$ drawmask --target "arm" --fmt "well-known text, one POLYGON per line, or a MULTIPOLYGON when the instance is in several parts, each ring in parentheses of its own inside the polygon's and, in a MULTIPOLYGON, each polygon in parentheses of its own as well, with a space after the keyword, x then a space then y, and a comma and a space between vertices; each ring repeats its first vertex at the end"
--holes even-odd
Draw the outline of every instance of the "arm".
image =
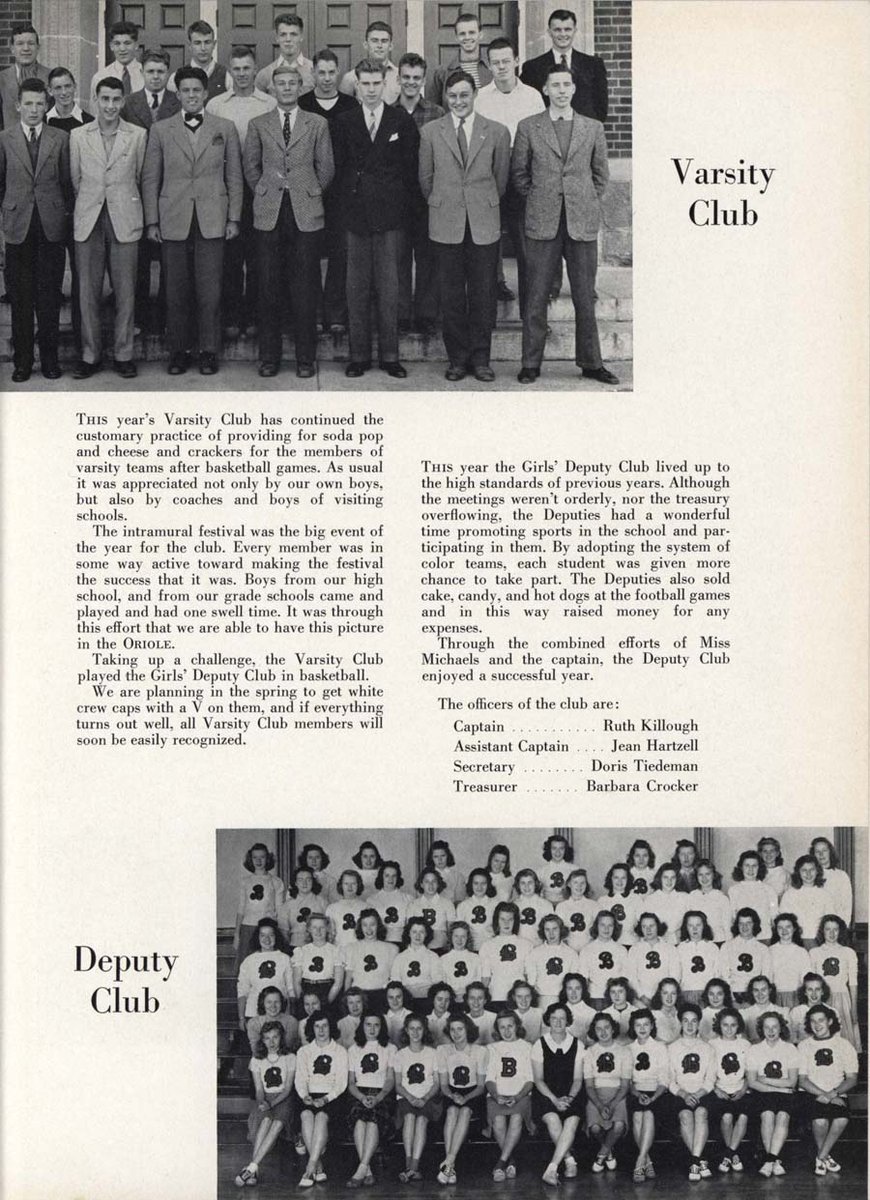
POLYGON ((593 183, 597 194, 600 198, 604 192, 609 179, 608 155, 603 126, 599 125, 596 131, 591 161, 591 171, 593 183))
POLYGON ((526 122, 522 119, 518 126, 511 161, 511 177, 514 188, 521 196, 528 196, 531 189, 532 177, 532 149, 526 122))
POLYGON ((511 168, 511 155, 510 134, 506 127, 501 126, 498 132, 499 136, 496 141, 493 158, 493 170, 499 197, 503 197, 506 190, 511 168))
POLYGON ((251 121, 248 126, 244 148, 243 163, 244 176, 252 192, 254 192, 263 174, 262 165, 262 142, 257 121, 251 121))
POLYGON ((59 182, 66 213, 72 212, 75 198, 73 190, 71 177, 69 136, 64 133, 59 155, 59 182))
MULTIPOLYGON (((81 180, 81 152, 79 139, 70 137, 70 173, 72 188, 77 197, 80 188, 81 180)), ((237 941, 234 937, 234 949, 237 948, 237 941)))
POLYGON ((315 143, 314 170, 321 188, 325 192, 335 176, 335 163, 332 142, 328 125, 324 124, 318 131, 315 143))
POLYGON ((334 976, 333 983, 328 994, 328 1004, 333 1004, 340 994, 342 990, 345 976, 345 967, 336 960, 334 971, 334 976))
POLYGON ((308 1088, 309 1078, 308 1058, 304 1046, 297 1057, 297 1061, 295 1079, 295 1090, 304 1103, 309 1103, 311 1098, 308 1088))
POLYGON ((244 187, 240 144, 237 130, 233 122, 227 122, 228 128, 227 132, 226 153, 224 170, 229 199, 228 214, 225 236, 229 241, 238 236, 243 200, 244 187))
MULTIPOLYGON (((159 123, 153 126, 148 137, 141 186, 147 237, 152 241, 160 243, 158 199, 162 184, 163 174, 163 148, 158 127, 159 123)), ((239 914, 236 925, 240 924, 241 914, 239 914)))
POLYGON ((418 168, 418 179, 423 197, 428 200, 432 193, 434 182, 434 150, 431 136, 427 135, 426 131, 428 127, 424 127, 420 142, 418 168))
POLYGON ((137 136, 135 141, 136 183, 141 188, 141 182, 144 165, 147 142, 147 137, 144 130, 141 130, 141 136, 137 136))

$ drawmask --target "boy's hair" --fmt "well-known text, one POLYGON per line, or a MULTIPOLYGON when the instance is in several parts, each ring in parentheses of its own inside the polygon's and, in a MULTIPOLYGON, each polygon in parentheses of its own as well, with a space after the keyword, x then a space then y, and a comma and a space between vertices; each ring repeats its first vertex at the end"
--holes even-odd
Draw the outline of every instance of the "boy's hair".
POLYGON ((140 31, 140 27, 134 23, 129 21, 119 21, 112 24, 108 31, 108 36, 110 43, 115 37, 122 36, 130 36, 134 41, 138 41, 140 31))

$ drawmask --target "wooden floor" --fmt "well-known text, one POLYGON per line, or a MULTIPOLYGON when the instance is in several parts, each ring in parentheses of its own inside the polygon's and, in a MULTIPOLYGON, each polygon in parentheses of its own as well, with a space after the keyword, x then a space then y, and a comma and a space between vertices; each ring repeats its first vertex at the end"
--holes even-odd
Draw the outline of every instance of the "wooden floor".
MULTIPOLYGON (((580 1173, 576 1180, 562 1181, 557 1189, 544 1185, 540 1177, 547 1161, 544 1149, 538 1145, 517 1156, 518 1178, 498 1185, 490 1177, 496 1154, 488 1147, 470 1147, 463 1152, 458 1162, 459 1180, 455 1187, 440 1187, 434 1177, 438 1167, 437 1157, 423 1157, 424 1182, 402 1185, 396 1177, 403 1164, 399 1148, 392 1148, 387 1160, 377 1169, 375 1186, 360 1190, 361 1200, 403 1197, 407 1200, 428 1200, 437 1196, 454 1198, 486 1196, 506 1200, 547 1197, 565 1200, 611 1200, 626 1197, 638 1200, 652 1193, 677 1200, 690 1196, 707 1200, 713 1195, 770 1200, 865 1200, 867 1193, 866 1147, 854 1142, 836 1150, 844 1169, 839 1176, 815 1177, 808 1145, 792 1142, 787 1146, 784 1161, 789 1174, 779 1178, 766 1179, 757 1175, 757 1165, 749 1165, 741 1176, 715 1174, 712 1180, 690 1184, 682 1155, 676 1158, 673 1147, 663 1142, 652 1154, 659 1173, 656 1180, 639 1185, 632 1184, 630 1156, 622 1155, 616 1173, 590 1174, 588 1154, 580 1159, 580 1173)), ((257 1188, 237 1188, 232 1180, 246 1162, 244 1145, 220 1149, 218 1168, 218 1200, 244 1196, 266 1200, 286 1200, 288 1192, 301 1196, 307 1193, 297 1188, 301 1162, 287 1145, 273 1151, 261 1169, 261 1182, 257 1188)), ((330 1181, 307 1190, 314 1200, 349 1196, 344 1184, 356 1165, 346 1146, 328 1151, 326 1167, 330 1181)))

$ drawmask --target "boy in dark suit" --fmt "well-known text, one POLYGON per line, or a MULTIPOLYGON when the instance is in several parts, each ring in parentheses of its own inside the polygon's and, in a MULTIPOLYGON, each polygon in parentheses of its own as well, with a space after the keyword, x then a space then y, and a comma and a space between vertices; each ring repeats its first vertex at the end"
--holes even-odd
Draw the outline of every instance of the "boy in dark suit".
POLYGON ((38 80, 26 80, 19 86, 18 123, 0 133, 0 197, 6 242, 6 276, 11 300, 14 366, 12 382, 27 382, 32 372, 34 352, 34 316, 37 320, 42 375, 48 379, 58 379, 62 373, 58 364, 58 333, 61 284, 72 195, 68 134, 45 124, 47 105, 46 83, 38 80))
POLYGON ((376 293, 380 368, 393 378, 405 378, 407 373, 398 360, 398 270, 400 234, 407 222, 416 182, 419 135, 414 121, 401 109, 384 104, 385 64, 364 59, 354 68, 361 106, 340 116, 334 126, 338 200, 348 237, 347 289, 351 358, 345 374, 352 379, 363 375, 372 365, 371 298, 376 293))

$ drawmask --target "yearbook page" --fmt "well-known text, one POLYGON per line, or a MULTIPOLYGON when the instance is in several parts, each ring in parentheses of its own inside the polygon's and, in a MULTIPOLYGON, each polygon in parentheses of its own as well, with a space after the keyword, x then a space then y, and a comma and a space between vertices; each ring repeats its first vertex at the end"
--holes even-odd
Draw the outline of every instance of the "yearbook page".
MULTIPOLYGON (((92 380, 11 383, 12 362, 0 363, 3 489, 2 1190, 8 1200, 202 1200, 256 1187, 269 1198, 302 1191, 478 1195, 583 1190, 601 1172, 623 1193, 651 1168, 669 1195, 740 1168, 750 1192, 780 1172, 854 1198, 866 1194, 867 733, 868 5, 851 0, 591 0, 574 18, 596 30, 582 45, 608 61, 609 120, 582 119, 604 224, 585 241, 568 230, 569 185, 552 230, 532 239, 526 327, 514 302, 501 301, 491 349, 495 378, 444 379, 450 338, 464 338, 488 302, 400 342, 405 380, 373 368, 348 383, 346 346, 300 382, 286 353, 273 377, 239 354, 210 379, 143 361, 135 386, 106 370, 92 380), (776 1142, 754 1106, 746 1134, 726 1142, 718 1108, 696 1125, 694 1054, 714 1081, 718 1009, 733 1006, 750 1047, 746 1083, 764 1076, 764 1047, 783 1041, 790 1124, 776 1142), (651 1127, 634 1117, 631 1008, 652 1011, 667 1093, 651 1127), (563 1025, 578 1044, 569 1105, 548 1109, 537 1085, 563 1025), (575 312, 592 286, 599 352, 575 346, 575 312), (464 1038, 472 1041, 470 1122, 450 1070, 464 1038), (564 250, 562 294, 548 304, 550 270, 564 250), (601 1078, 615 1063, 625 1084, 614 1102, 601 1078), (517 380, 534 362, 535 337, 546 342, 538 378, 517 380)), ((539 173, 546 138, 552 166, 563 134, 544 112, 521 120, 512 145, 544 221, 552 187, 539 173)), ((470 5, 488 43, 486 9, 516 9, 523 63, 551 52, 547 5, 470 5)), ((444 8, 446 66, 459 5, 410 4, 399 56, 444 8)), ((456 197, 437 181, 462 168, 461 142, 440 145, 422 132, 441 209, 456 197)), ((506 132, 476 109, 467 156, 511 155, 506 132)), ((575 89, 578 67, 548 80, 575 89)), ((442 245, 439 280, 457 265, 442 245)), ((10 192, 3 206, 9 271, 10 192)), ((255 65, 273 52, 268 27, 255 65)))

